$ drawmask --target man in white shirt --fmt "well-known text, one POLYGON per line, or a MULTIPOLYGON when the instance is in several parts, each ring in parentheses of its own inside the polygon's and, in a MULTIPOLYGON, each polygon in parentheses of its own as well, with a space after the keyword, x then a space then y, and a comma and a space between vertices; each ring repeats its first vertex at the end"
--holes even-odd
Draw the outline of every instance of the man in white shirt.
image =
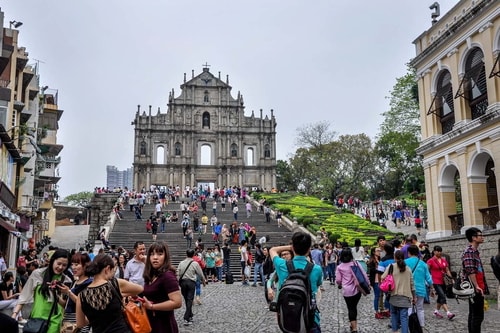
POLYGON ((133 258, 127 262, 124 274, 124 278, 129 281, 140 285, 144 286, 144 281, 143 274, 145 266, 146 257, 145 253, 146 253, 145 243, 138 241, 134 245, 134 249, 135 253, 133 258))
POLYGON ((162 210, 162 206, 160 202, 161 201, 158 201, 155 206, 156 217, 157 216, 159 218, 161 214, 162 210))

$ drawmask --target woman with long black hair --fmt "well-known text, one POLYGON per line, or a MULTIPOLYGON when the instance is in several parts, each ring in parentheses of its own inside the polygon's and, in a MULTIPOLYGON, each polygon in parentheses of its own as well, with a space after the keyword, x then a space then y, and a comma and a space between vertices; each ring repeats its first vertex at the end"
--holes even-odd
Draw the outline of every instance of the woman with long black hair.
POLYGON ((51 316, 48 329, 48 333, 58 333, 63 319, 63 307, 65 304, 59 297, 61 288, 67 288, 63 283, 70 284, 72 280, 64 274, 69 262, 69 254, 67 250, 58 249, 51 255, 49 263, 47 267, 34 270, 28 279, 19 297, 18 302, 12 314, 12 318, 18 318, 22 309, 25 304, 33 302, 30 318, 38 318, 47 319, 55 302, 58 302, 51 316))

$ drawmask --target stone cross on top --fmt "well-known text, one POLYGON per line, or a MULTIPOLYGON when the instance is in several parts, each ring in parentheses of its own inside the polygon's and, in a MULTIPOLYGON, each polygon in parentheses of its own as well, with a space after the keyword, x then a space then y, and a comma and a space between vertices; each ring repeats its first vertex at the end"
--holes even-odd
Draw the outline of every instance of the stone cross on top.
POLYGON ((202 65, 204 70, 204 71, 208 71, 210 66, 207 61, 206 63, 202 65))

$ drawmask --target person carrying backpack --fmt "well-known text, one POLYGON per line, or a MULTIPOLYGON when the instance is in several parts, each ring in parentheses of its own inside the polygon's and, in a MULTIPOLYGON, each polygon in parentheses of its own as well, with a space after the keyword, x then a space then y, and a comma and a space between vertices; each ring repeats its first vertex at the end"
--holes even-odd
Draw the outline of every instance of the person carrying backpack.
POLYGON ((277 301, 278 323, 280 328, 283 332, 298 333, 320 333, 320 315, 316 305, 316 295, 323 282, 323 273, 321 267, 311 263, 307 260, 310 250, 312 242, 311 236, 303 232, 295 232, 292 237, 292 245, 280 246, 271 248, 269 252, 275 268, 276 273, 278 277, 278 294, 277 301), (292 251, 294 255, 293 259, 288 261, 280 257, 280 253, 284 251, 292 251))

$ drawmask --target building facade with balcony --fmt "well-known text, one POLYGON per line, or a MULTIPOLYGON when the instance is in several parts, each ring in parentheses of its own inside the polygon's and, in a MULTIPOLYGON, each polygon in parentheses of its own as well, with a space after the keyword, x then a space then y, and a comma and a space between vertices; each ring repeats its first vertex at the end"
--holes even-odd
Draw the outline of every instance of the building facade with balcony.
POLYGON ((499 220, 500 150, 500 7, 496 0, 461 0, 415 40, 416 56, 410 63, 416 68, 418 79, 422 140, 417 152, 423 156, 429 224, 428 239, 445 237, 462 233, 470 226, 476 226, 484 230, 495 229, 499 220))
POLYGON ((37 64, 30 64, 27 49, 18 45, 19 25, 6 22, 4 13, 0 10, 0 22, 3 27, 5 23, 10 23, 9 28, 3 28, 0 36, 1 53, 0 58, 0 249, 5 255, 10 267, 14 267, 16 257, 22 248, 32 246, 44 236, 49 235, 55 227, 55 210, 52 202, 57 196, 58 168, 62 146, 57 144, 58 121, 63 113, 57 106, 57 91, 45 87, 40 89, 38 69, 37 64))
MULTIPOLYGON (((28 54, 25 48, 18 45, 18 30, 10 28, 3 28, 0 39, 1 54, 0 59, 0 183, 0 248, 6 256, 8 264, 12 267, 23 240, 26 240, 26 232, 29 236, 31 218, 35 215, 30 200, 33 194, 33 176, 26 170, 36 159, 34 147, 29 140, 36 140, 34 134, 37 122, 37 110, 38 80, 35 67, 28 65, 28 54)), ((0 21, 3 27, 4 23, 4 13, 0 11, 0 21)))

